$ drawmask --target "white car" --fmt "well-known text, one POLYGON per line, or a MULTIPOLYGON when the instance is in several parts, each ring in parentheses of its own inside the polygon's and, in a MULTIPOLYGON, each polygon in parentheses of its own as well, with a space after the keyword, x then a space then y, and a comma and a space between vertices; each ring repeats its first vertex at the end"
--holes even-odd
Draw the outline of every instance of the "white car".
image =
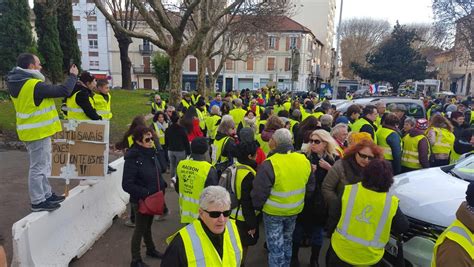
MULTIPOLYGON (((402 236, 403 250, 403 256, 405 260, 405 266, 430 266, 435 243, 438 237, 455 219, 456 212, 460 205, 465 199, 465 194, 469 182, 474 182, 474 153, 466 155, 455 164, 445 166, 419 170, 406 173, 395 176, 391 192, 397 196, 400 200, 399 207, 408 218, 410 222, 410 231, 402 236)), ((399 243, 392 237, 386 247, 386 259, 393 263, 399 251, 399 243)))

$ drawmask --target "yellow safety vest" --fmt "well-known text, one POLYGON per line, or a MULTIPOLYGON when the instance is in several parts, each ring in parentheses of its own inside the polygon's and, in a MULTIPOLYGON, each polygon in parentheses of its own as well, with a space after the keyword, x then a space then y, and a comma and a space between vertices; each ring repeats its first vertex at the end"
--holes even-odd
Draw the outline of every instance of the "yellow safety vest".
MULTIPOLYGON (((375 137, 376 131, 374 127, 369 121, 364 118, 359 118, 358 120, 353 123, 352 123, 350 127, 352 132, 356 133, 360 132, 361 128, 365 125, 369 125, 373 130, 374 134, 375 137)), ((377 138, 373 138, 374 143, 377 144, 377 138)), ((372 136, 371 137, 372 139, 372 136)))
POLYGON ((361 183, 345 186, 342 198, 342 209, 341 216, 336 229, 332 236, 331 241, 332 246, 337 256, 345 262, 354 265, 372 265, 380 261, 383 256, 385 246, 389 240, 392 221, 398 207, 398 198, 387 193, 382 193, 369 190, 363 187, 361 183))
POLYGON ((285 109, 285 107, 281 105, 276 105, 276 103, 273 107, 273 110, 275 114, 278 114, 278 112, 285 109))
POLYGON ((315 116, 318 120, 322 115, 326 114, 324 113, 319 111, 314 113, 313 112, 313 116, 315 116))
POLYGON ((289 119, 290 123, 290 129, 289 129, 292 134, 293 134, 293 130, 295 125, 299 123, 297 120, 289 119))
POLYGON ((165 143, 165 131, 159 128, 158 126, 158 122, 154 122, 153 125, 156 133, 159 139, 159 141, 160 145, 164 145, 165 143))
POLYGON ((349 95, 347 97, 346 95, 346 100, 352 100, 353 98, 353 96, 349 95))
POLYGON ((374 123, 378 128, 382 127, 381 121, 382 117, 378 115, 374 123))
MULTIPOLYGON (((421 169, 422 167, 419 158, 418 144, 423 138, 427 139, 426 136, 422 135, 418 135, 414 137, 412 137, 408 134, 402 139, 403 141, 403 146, 401 164, 402 166, 413 169, 421 169)), ((428 148, 429 146, 429 141, 428 143, 428 148)))
POLYGON ((239 125, 243 120, 247 111, 241 108, 236 108, 229 111, 229 115, 231 115, 234 121, 235 125, 239 125))
POLYGON ((196 96, 193 94, 191 94, 191 100, 193 105, 196 105, 197 102, 201 96, 199 93, 198 96, 196 96))
MULTIPOLYGON (((241 190, 242 186, 242 183, 245 177, 251 172, 255 178, 256 172, 254 169, 247 165, 241 164, 237 162, 235 163, 237 170, 236 169, 235 185, 235 192, 238 200, 240 201, 242 194, 241 190)), ((232 218, 244 222, 245 220, 244 216, 243 216, 241 204, 239 202, 239 206, 233 209, 232 212, 232 218)), ((257 216, 258 212, 256 211, 255 211, 257 216)))
POLYGON ((256 137, 257 142, 259 143, 260 147, 263 151, 266 154, 264 155, 268 155, 270 151, 269 142, 264 141, 261 136, 261 134, 258 134, 256 137))
POLYGON ((455 242, 465 250, 470 256, 473 261, 474 259, 474 235, 463 223, 456 219, 438 238, 435 244, 434 248, 434 252, 431 264, 432 267, 436 267, 436 263, 437 253, 438 248, 444 241, 447 238, 455 242))
POLYGON ((263 207, 263 211, 269 215, 280 216, 292 216, 300 213, 304 206, 304 200, 306 189, 306 185, 311 172, 311 166, 309 160, 302 154, 294 152, 290 152, 285 154, 276 153, 267 159, 272 165, 275 176, 275 182, 273 186, 269 197, 263 207), (298 169, 294 167, 298 165, 298 169))
POLYGON ((181 100, 181 104, 182 104, 184 108, 189 108, 190 106, 190 104, 184 99, 181 100))
POLYGON ((223 235, 223 253, 221 258, 203 228, 200 220, 195 220, 175 234, 166 239, 168 244, 172 241, 175 235, 179 233, 182 239, 186 254, 187 262, 187 266, 192 267, 217 267, 240 266, 243 254, 239 233, 236 225, 233 220, 228 220, 223 235))
MULTIPOLYGON (((394 131, 394 130, 387 128, 383 127, 378 129, 375 135, 377 140, 377 144, 383 149, 384 153, 384 158, 387 160, 393 160, 393 156, 391 147, 387 144, 387 139, 390 134, 394 133, 399 134, 394 131)), ((401 141, 400 143, 400 147, 402 147, 401 141)))
POLYGON ((128 144, 128 148, 131 148, 132 147, 134 143, 133 139, 133 135, 129 135, 127 138, 128 144))
POLYGON ((58 132, 62 131, 62 127, 58 115, 54 100, 50 98, 44 98, 41 102, 39 106, 36 106, 34 102, 34 92, 36 84, 42 80, 37 79, 29 79, 24 83, 17 98, 11 96, 11 97, 16 113, 16 128, 18 136, 21 141, 33 141, 42 139, 53 135, 58 132))
POLYGON ((196 111, 198 116, 199 122, 199 126, 201 130, 204 130, 206 126, 205 121, 206 116, 207 118, 207 112, 206 110, 202 111, 197 108, 196 107, 196 111))
POLYGON ((470 124, 474 124, 474 110, 471 110, 470 120, 470 124))
POLYGON ((435 144, 432 146, 432 150, 433 154, 449 154, 454 144, 455 138, 454 134, 446 129, 442 128, 433 127, 432 129, 435 131, 435 144))
POLYGON ((212 165, 216 165, 215 164, 228 161, 227 157, 222 155, 223 148, 230 137, 226 136, 218 140, 214 140, 212 147, 213 151, 212 152, 212 165))
POLYGON ((452 164, 456 163, 459 159, 461 156, 461 154, 458 154, 454 149, 454 144, 453 147, 451 149, 450 154, 450 158, 449 156, 450 162, 448 163, 452 164))
POLYGON ((221 117, 217 115, 213 115, 205 118, 205 123, 207 131, 207 137, 209 137, 211 139, 215 139, 217 132, 218 126, 218 122, 221 118, 221 117))
POLYGON ((105 120, 110 120, 113 116, 111 112, 111 95, 110 93, 106 94, 108 95, 108 101, 106 101, 103 95, 99 93, 97 93, 93 95, 94 105, 98 115, 99 115, 105 120))
MULTIPOLYGON (((83 109, 77 104, 76 100, 77 94, 82 91, 78 91, 70 97, 66 99, 68 100, 66 101, 67 109, 67 119, 82 120, 91 120, 85 113, 83 109)), ((88 98, 91 105, 94 110, 95 108, 94 98, 89 96, 88 98)))
POLYGON ((167 103, 163 100, 161 100, 161 104, 159 106, 156 102, 152 102, 152 106, 153 110, 158 111, 164 111, 166 104, 167 103))
POLYGON ((179 199, 181 223, 190 223, 199 217, 199 200, 201 193, 204 188, 208 174, 212 166, 208 161, 196 161, 189 158, 188 159, 182 160, 178 163, 177 170, 179 193, 179 199))
POLYGON ((287 102, 283 103, 283 106, 285 110, 289 112, 289 111, 291 107, 291 102, 289 101, 285 101, 287 102))

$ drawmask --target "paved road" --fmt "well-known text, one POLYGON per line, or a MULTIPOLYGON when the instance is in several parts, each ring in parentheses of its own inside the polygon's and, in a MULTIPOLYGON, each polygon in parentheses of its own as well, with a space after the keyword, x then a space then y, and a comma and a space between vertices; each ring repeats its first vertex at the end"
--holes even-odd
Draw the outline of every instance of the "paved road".
MULTIPOLYGON (((28 165, 28 156, 26 152, 18 151, 14 151, 0 150, 0 233, 4 236, 6 243, 5 245, 9 263, 12 255, 11 230, 12 224, 25 216, 29 213, 29 205, 27 181, 28 165)), ((129 266, 130 260, 130 242, 133 230, 134 229, 124 226, 124 218, 115 218, 112 226, 94 245, 87 253, 80 258, 71 262, 70 266, 76 267, 83 266, 129 266)), ((164 251, 166 247, 165 243, 165 239, 179 229, 181 226, 179 222, 177 210, 177 196, 173 189, 169 189, 166 195, 167 202, 171 210, 171 215, 164 221, 155 221, 152 226, 153 237, 158 250, 164 251)), ((248 257, 247 266, 267 266, 267 253, 263 248, 264 236, 262 234, 258 244, 250 248, 248 257)), ((300 252, 300 257, 303 267, 308 265, 310 252, 309 248, 303 248, 300 252)), ((56 192, 63 192, 64 188, 63 181, 59 180, 51 179, 51 184, 56 192)), ((159 266, 159 260, 150 259, 145 257, 144 261, 152 266, 159 266)), ((145 248, 142 249, 144 254, 145 248)))

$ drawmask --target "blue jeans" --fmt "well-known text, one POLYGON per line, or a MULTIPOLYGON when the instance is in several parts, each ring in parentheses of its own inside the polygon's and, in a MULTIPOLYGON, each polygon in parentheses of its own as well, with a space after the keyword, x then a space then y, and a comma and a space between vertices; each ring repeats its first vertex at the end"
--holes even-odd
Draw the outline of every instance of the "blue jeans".
POLYGON ((29 170, 28 180, 29 188, 29 193, 31 204, 38 204, 44 201, 52 195, 51 188, 49 183, 48 178, 51 174, 51 154, 52 146, 50 137, 49 137, 33 141, 25 142, 26 147, 28 152, 30 161, 29 170))
POLYGON ((297 215, 291 216, 275 216, 263 213, 263 219, 265 230, 267 246, 269 251, 268 258, 268 262, 270 267, 285 267, 290 266, 290 264, 292 253, 292 237, 295 226, 296 219, 297 215))

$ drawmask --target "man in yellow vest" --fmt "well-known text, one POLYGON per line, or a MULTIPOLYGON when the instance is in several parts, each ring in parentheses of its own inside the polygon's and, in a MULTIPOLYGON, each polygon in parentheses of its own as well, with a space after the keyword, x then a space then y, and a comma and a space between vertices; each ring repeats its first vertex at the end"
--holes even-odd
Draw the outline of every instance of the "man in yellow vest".
POLYGON ((190 96, 188 92, 184 91, 182 93, 182 97, 180 103, 178 107, 178 111, 182 112, 184 114, 188 108, 192 105, 192 101, 190 96))
POLYGON ((407 172, 424 168, 429 168, 430 166, 429 162, 430 152, 430 145, 428 140, 424 133, 428 127, 428 121, 425 119, 417 119, 414 127, 403 137, 402 142, 403 140, 402 158, 401 162, 402 168, 402 172, 407 172))
POLYGON ((88 72, 84 70, 81 74, 74 90, 76 92, 72 94, 72 96, 68 97, 66 101, 67 109, 67 118, 77 120, 102 120, 102 116, 100 116, 97 112, 94 101, 94 90, 96 90, 96 80, 94 76, 88 72))
POLYGON ((179 195, 179 199, 181 223, 190 223, 198 218, 198 212, 199 208, 198 203, 201 192, 205 187, 218 184, 218 178, 216 170, 206 159, 206 155, 209 146, 206 139, 202 137, 196 137, 191 144, 191 154, 189 158, 180 161, 177 167, 175 190, 179 195))
POLYGON ((398 127, 400 120, 396 115, 392 113, 385 114, 384 120, 381 127, 376 131, 377 144, 383 149, 383 153, 385 160, 388 160, 392 165, 394 175, 401 173, 402 144, 402 142, 398 127))
POLYGON ((159 110, 160 111, 164 112, 166 109, 167 108, 166 101, 162 100, 160 95, 156 94, 154 97, 154 100, 151 105, 151 112, 152 114, 156 114, 159 110))
POLYGON ((78 70, 76 66, 72 65, 69 71, 69 76, 63 85, 54 85, 46 84, 44 75, 40 72, 42 68, 39 58, 35 55, 28 53, 23 53, 18 56, 17 61, 17 65, 8 75, 7 80, 7 84, 9 91, 16 113, 16 127, 19 140, 24 142, 28 152, 30 161, 29 176, 29 194, 32 211, 51 211, 60 207, 59 203, 66 199, 62 196, 58 196, 52 193, 48 178, 51 173, 51 136, 62 130, 62 128, 53 98, 61 98, 66 97, 72 93, 77 78, 78 70))
POLYGON ((439 236, 434 248, 434 252, 431 267, 449 267, 453 266, 460 267, 470 267, 474 266, 474 184, 472 181, 468 186, 466 193, 466 201, 461 204, 456 213, 456 220, 439 236))
POLYGON ((373 105, 368 105, 363 108, 362 113, 362 117, 360 118, 351 125, 351 131, 355 133, 362 132, 366 132, 370 134, 373 141, 377 144, 377 139, 375 138, 375 134, 377 130, 377 125, 376 127, 374 123, 377 117, 378 113, 376 107, 373 105))
POLYGON ((269 252, 268 257, 269 266, 290 266, 292 251, 292 235, 295 227, 296 216, 303 210, 305 193, 314 191, 315 185, 314 177, 311 176, 311 165, 307 158, 302 154, 293 151, 292 139, 292 135, 289 130, 284 127, 275 131, 269 142, 270 147, 272 151, 267 159, 260 166, 256 177, 253 183, 253 188, 251 192, 251 196, 253 204, 256 210, 262 210, 267 244, 269 252))
POLYGON ((231 111, 230 109, 229 115, 231 115, 234 121, 235 125, 239 125, 243 120, 247 111, 242 108, 242 100, 238 98, 233 100, 234 106, 234 107, 231 111))
POLYGON ((398 207, 399 199, 388 192, 393 182, 393 175, 391 171, 391 165, 386 161, 382 159, 373 159, 364 170, 362 182, 355 184, 345 186, 341 201, 341 215, 336 228, 331 237, 331 246, 328 252, 328 259, 327 266, 335 266, 339 267, 354 266, 368 266, 377 265, 384 255, 385 247, 389 240, 391 231, 397 234, 406 232, 409 227, 409 223, 406 217, 398 207))
POLYGON ((377 109, 378 114, 377 118, 375 122, 375 124, 377 127, 381 127, 382 125, 382 118, 384 115, 386 111, 386 103, 382 100, 375 102, 375 105, 377 109))
POLYGON ((230 204, 231 203, 229 194, 224 187, 216 186, 209 186, 203 190, 198 202, 199 215, 199 219, 195 220, 167 239, 169 245, 161 262, 161 266, 210 266, 214 267, 241 266, 242 254, 242 246, 238 230, 234 221, 229 219, 231 212, 230 204))

